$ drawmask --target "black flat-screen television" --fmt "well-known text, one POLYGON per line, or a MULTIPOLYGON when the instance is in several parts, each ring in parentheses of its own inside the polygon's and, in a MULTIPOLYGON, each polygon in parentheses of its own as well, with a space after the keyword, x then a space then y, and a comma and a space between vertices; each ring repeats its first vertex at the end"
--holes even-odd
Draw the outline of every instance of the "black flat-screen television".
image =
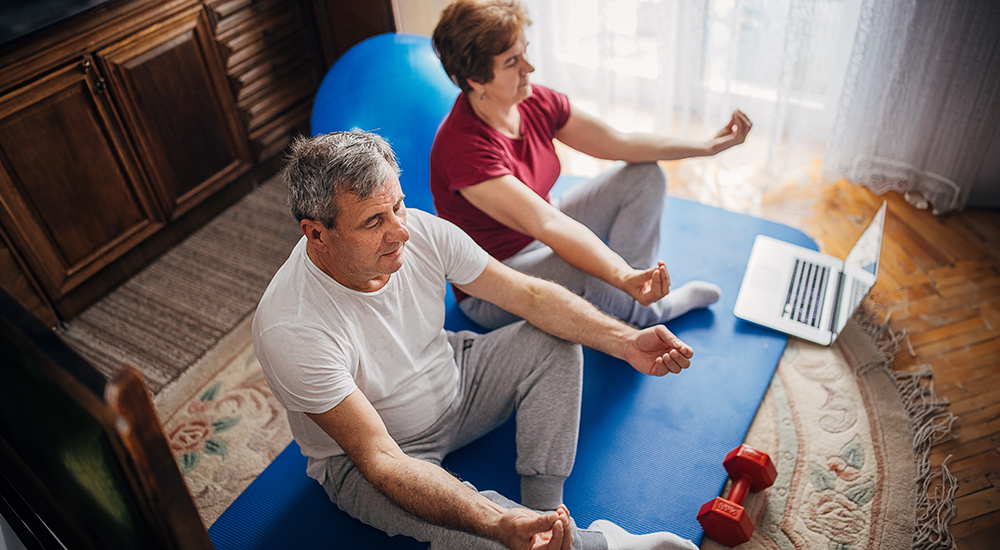
POLYGON ((4 44, 53 24, 69 18, 100 5, 115 0, 0 0, 0 44, 4 44))

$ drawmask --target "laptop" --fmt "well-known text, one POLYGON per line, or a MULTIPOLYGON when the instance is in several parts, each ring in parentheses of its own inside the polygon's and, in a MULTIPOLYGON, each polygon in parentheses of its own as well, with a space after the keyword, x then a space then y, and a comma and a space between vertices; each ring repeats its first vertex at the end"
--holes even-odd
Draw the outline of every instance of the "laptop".
POLYGON ((887 206, 884 201, 844 260, 763 235, 756 236, 733 312, 738 318, 822 345, 831 345, 876 282, 887 206))

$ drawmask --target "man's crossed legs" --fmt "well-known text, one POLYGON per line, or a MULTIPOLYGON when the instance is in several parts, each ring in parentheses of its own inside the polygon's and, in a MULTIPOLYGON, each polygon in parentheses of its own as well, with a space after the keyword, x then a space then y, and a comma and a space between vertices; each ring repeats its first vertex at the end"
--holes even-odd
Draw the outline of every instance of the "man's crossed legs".
MULTIPOLYGON (((562 487, 572 468, 575 459, 582 393, 582 351, 580 346, 551 336, 522 321, 482 335, 470 332, 448 333, 461 376, 453 404, 436 423, 419 435, 399 442, 401 449, 409 455, 440 465, 447 454, 488 433, 516 414, 517 471, 521 476, 522 506, 493 491, 479 491, 483 496, 506 508, 518 507, 552 511, 562 502, 562 487)), ((333 502, 350 515, 391 535, 402 534, 431 544, 432 549, 500 550, 504 547, 498 542, 427 522, 400 508, 366 480, 346 456, 327 458, 327 478, 324 487, 333 502)), ((633 545, 642 539, 629 534, 609 522, 595 522, 593 530, 582 530, 571 520, 573 550, 612 550, 618 548, 696 548, 693 544, 666 532, 678 545, 633 545)))

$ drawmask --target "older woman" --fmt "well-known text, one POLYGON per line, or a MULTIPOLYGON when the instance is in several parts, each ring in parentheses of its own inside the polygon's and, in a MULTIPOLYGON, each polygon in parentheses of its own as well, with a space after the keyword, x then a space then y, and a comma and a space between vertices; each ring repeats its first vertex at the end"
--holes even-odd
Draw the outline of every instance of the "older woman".
MULTIPOLYGON (((618 132, 590 115, 572 108, 567 96, 528 81, 534 69, 526 57, 525 27, 530 24, 526 11, 514 0, 458 0, 445 9, 433 35, 434 46, 447 73, 463 91, 437 133, 430 155, 430 184, 438 214, 461 227, 493 256, 516 269, 563 284, 609 314, 640 327, 660 323, 717 301, 722 291, 715 285, 695 280, 670 293, 670 276, 663 261, 655 261, 666 190, 666 176, 654 161, 713 155, 743 142, 752 124, 739 110, 715 137, 703 143, 686 142, 655 135, 618 132), (594 157, 628 163, 566 192, 556 203, 548 195, 561 170, 552 139, 594 157)), ((486 328, 497 328, 517 319, 490 303, 458 293, 459 306, 470 318, 486 328)))

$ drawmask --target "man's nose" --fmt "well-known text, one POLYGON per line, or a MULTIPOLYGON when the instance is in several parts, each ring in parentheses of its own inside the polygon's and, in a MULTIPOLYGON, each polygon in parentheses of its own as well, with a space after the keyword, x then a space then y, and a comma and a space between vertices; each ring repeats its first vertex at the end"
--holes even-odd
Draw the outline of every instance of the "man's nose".
POLYGON ((407 228, 406 227, 405 218, 398 216, 393 216, 393 225, 387 233, 385 238, 390 242, 404 242, 408 241, 410 236, 407 228))

